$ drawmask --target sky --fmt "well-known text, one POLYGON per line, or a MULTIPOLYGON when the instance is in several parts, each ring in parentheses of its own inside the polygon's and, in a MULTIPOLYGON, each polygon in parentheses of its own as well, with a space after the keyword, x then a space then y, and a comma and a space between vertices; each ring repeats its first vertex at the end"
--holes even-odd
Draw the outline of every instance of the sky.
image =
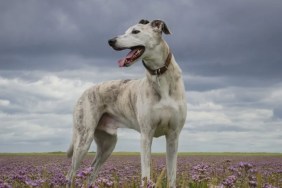
MULTIPOLYGON (((126 29, 144 19, 152 20, 161 19, 166 23, 172 34, 163 36, 168 43, 182 71, 185 84, 188 110, 185 125, 181 133, 179 144, 179 151, 184 152, 282 152, 282 26, 281 22, 282 12, 282 0, 238 0, 234 1, 218 0, 188 0, 170 1, 166 0, 144 1, 120 0, 87 0, 81 1, 67 0, 55 1, 44 0, 40 1, 32 0, 0 1, 0 152, 37 152, 66 151, 70 143, 72 131, 72 111, 77 100, 84 90, 91 86, 108 80, 141 78, 145 76, 145 70, 140 61, 129 68, 119 68, 116 62, 128 52, 115 51, 107 45, 108 39, 124 33, 126 29)), ((140 151, 140 136, 138 132, 121 128, 118 132, 118 143, 114 151, 140 151)), ((165 152, 165 139, 162 137, 153 141, 152 152, 165 152)), ((96 147, 93 142, 90 151, 95 151, 96 147)))

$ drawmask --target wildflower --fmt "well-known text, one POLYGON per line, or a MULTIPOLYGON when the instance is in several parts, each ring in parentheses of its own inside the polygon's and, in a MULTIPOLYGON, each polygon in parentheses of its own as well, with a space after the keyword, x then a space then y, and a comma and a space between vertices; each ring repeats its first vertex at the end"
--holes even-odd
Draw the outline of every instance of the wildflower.
POLYGON ((240 162, 239 165, 239 167, 244 168, 245 168, 246 172, 247 171, 253 167, 254 166, 250 163, 244 162, 240 162))
POLYGON ((32 187, 39 187, 44 181, 45 183, 45 181, 41 179, 35 180, 27 179, 25 182, 26 184, 32 187))
POLYGON ((198 181, 196 182, 200 181, 200 176, 197 174, 192 174, 192 180, 194 181, 198 181))
POLYGON ((230 175, 232 176, 228 176, 225 180, 223 180, 222 184, 229 188, 235 187, 234 186, 235 182, 236 184, 237 177, 234 175, 230 175))
POLYGON ((94 185, 89 185, 88 188, 100 188, 98 186, 94 185))
POLYGON ((98 185, 108 186, 109 187, 113 186, 114 182, 105 178, 98 178, 96 181, 98 185))
POLYGON ((278 188, 274 186, 273 186, 270 184, 267 183, 263 185, 263 188, 278 188))
POLYGON ((209 173, 210 175, 209 168, 211 166, 209 166, 205 164, 202 163, 194 166, 193 165, 192 172, 192 177, 193 181, 198 182, 202 182, 210 180, 209 173))
POLYGON ((257 173, 257 169, 251 169, 248 171, 252 174, 253 174, 257 173))
POLYGON ((154 182, 150 180, 150 181, 147 182, 147 188, 154 188, 155 187, 155 183, 154 182))
POLYGON ((0 188, 12 188, 12 186, 7 183, 3 182, 0 182, 0 188))
POLYGON ((77 176, 77 177, 82 178, 86 177, 87 176, 91 173, 92 169, 92 167, 88 167, 90 168, 86 168, 78 173, 77 176))
POLYGON ((239 172, 238 168, 234 167, 235 166, 231 166, 227 169, 231 172, 232 172, 232 174, 239 176, 240 176, 241 173, 239 172))
POLYGON ((249 184, 250 188, 252 188, 255 187, 253 188, 257 187, 257 182, 253 180, 249 181, 249 184))
POLYGON ((249 184, 250 188, 253 188, 257 187, 257 180, 255 176, 249 176, 249 184))

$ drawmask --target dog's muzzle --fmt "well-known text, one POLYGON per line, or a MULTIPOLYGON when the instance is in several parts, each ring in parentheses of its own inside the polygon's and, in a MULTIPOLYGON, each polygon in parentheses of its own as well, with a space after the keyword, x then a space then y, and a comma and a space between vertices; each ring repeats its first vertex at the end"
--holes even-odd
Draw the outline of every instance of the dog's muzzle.
POLYGON ((109 40, 108 39, 108 44, 115 49, 115 45, 117 40, 116 41, 116 37, 114 38, 113 38, 109 40))
POLYGON ((145 47, 141 45, 134 46, 130 47, 118 47, 117 42, 117 37, 108 40, 108 44, 115 50, 119 51, 127 49, 130 49, 130 52, 124 57, 118 61, 119 66, 122 67, 127 67, 131 65, 135 62, 141 57, 145 50, 145 47))

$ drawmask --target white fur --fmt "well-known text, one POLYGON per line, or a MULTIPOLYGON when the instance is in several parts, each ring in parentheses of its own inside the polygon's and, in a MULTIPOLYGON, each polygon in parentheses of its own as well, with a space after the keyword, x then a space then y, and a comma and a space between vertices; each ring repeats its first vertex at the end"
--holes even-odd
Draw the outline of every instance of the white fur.
MULTIPOLYGON (((89 184, 93 184, 101 166, 111 154, 115 146, 117 139, 117 128, 124 127, 136 130, 141 133, 141 158, 142 178, 150 179, 151 146, 153 137, 166 136, 167 147, 166 148, 167 174, 169 187, 175 187, 178 140, 180 132, 185 122, 187 109, 186 108, 185 90, 180 68, 179 68, 172 54, 171 62, 167 71, 163 74, 158 76, 152 75, 147 71, 145 78, 138 80, 122 80, 110 81, 96 85, 85 91, 78 101, 74 111, 73 139, 67 155, 72 156, 72 165, 66 179, 72 182, 81 161, 87 152, 94 138, 97 145, 97 152, 94 160, 92 164, 93 171, 89 179, 89 184)), ((145 24, 137 24, 131 27, 122 35, 115 38, 114 48, 128 48, 139 45, 143 45, 146 50, 139 59, 143 59, 147 66, 153 69, 163 66, 169 52, 168 44, 162 39, 162 35, 165 23, 159 20, 159 24, 155 25, 153 22, 145 24), (133 34, 131 30, 139 30, 139 34, 133 34)))

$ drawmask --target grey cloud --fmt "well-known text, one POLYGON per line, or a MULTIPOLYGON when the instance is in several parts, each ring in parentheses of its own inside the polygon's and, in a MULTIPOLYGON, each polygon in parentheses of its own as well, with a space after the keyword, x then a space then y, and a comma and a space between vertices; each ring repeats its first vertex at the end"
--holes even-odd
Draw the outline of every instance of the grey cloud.
POLYGON ((237 2, 215 1, 213 5, 206 3, 200 3, 195 7, 201 12, 201 17, 191 17, 191 23, 187 33, 183 32, 179 42, 176 44, 183 45, 181 53, 183 57, 188 61, 187 65, 194 71, 200 74, 217 75, 250 75, 261 76, 267 80, 266 76, 273 76, 277 77, 281 69, 281 63, 279 63, 281 58, 281 43, 282 39, 281 35, 282 27, 278 19, 281 15, 282 3, 277 1, 247 1, 235 1, 237 2), (187 43, 180 42, 187 41, 187 43), (188 36, 183 36, 185 34, 188 36))
MULTIPOLYGON (((45 59, 34 59, 29 56, 52 56, 59 59, 63 56, 74 55, 86 58, 105 58, 109 61, 119 57, 121 53, 115 53, 107 45, 107 39, 122 33, 130 25, 134 24, 141 18, 153 19, 158 18, 166 20, 174 34, 166 37, 174 53, 185 72, 189 70, 197 74, 215 76, 236 76, 261 77, 265 79, 280 77, 281 69, 281 35, 282 27, 279 23, 282 5, 280 1, 236 1, 228 2, 219 0, 212 3, 205 1, 192 1, 184 2, 156 1, 146 4, 140 2, 122 1, 107 2, 101 1, 87 1, 79 2, 61 1, 56 3, 48 1, 29 1, 21 2, 15 1, 1 2, 2 9, 0 23, 2 27, 0 34, 1 44, 0 53, 6 55, 6 59, 1 59, 1 67, 5 68, 5 63, 9 63, 9 68, 22 67, 20 62, 12 59, 17 55, 25 56, 30 67, 43 68, 37 64, 45 59)), ((45 68, 57 67, 61 63, 49 61, 50 66, 45 68)), ((65 64, 64 68, 72 69, 77 67, 65 64)), ((109 64, 97 62, 101 66, 109 66, 109 64)))
POLYGON ((7 114, 2 117, 0 113, 1 123, 1 130, 0 134, 1 148, 1 152, 35 152, 33 151, 42 152, 58 150, 65 151, 68 146, 68 141, 70 140, 71 134, 70 128, 71 126, 71 118, 68 118, 65 114, 65 117, 59 114, 39 114, 39 113, 31 115, 27 114, 20 113, 18 114, 7 114))
POLYGON ((281 107, 277 107, 273 109, 273 115, 274 119, 282 120, 282 107, 280 106, 281 107))
MULTIPOLYGON (((12 1, 10 2, 0 2, 3 9, 1 22, 2 28, 0 36, 1 42, 1 53, 8 54, 38 55, 51 54, 77 54, 88 57, 104 57, 109 54, 110 50, 107 44, 107 40, 112 37, 123 32, 129 25, 137 23, 141 19, 137 12, 128 17, 128 10, 133 13, 136 10, 147 5, 130 1, 124 2, 115 1, 110 3, 102 1, 85 1, 81 2, 69 1, 52 2, 48 1, 30 1, 24 2, 12 1)), ((154 2, 151 6, 154 7, 154 2)), ((148 16, 153 15, 149 13, 148 16)))
POLYGON ((241 127, 237 125, 207 125, 205 126, 189 127, 189 126, 184 128, 184 130, 186 129, 188 131, 193 133, 194 132, 249 132, 254 131, 254 130, 247 128, 241 127))

